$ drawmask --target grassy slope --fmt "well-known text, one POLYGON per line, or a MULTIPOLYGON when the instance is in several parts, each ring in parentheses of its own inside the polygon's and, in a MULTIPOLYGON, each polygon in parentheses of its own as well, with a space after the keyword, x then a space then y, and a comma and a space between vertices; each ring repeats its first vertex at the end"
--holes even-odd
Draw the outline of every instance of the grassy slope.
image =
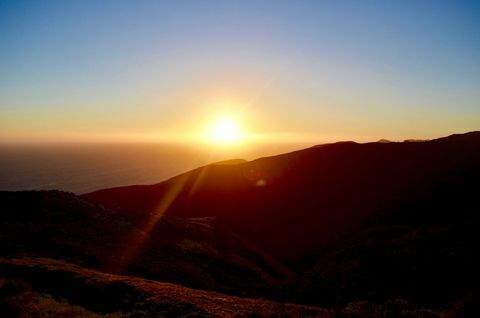
POLYGON ((156 185, 123 187, 101 190, 82 196, 87 199, 111 207, 130 211, 136 215, 149 215, 156 212, 161 202, 169 201, 162 214, 179 217, 222 217, 245 229, 249 239, 273 256, 296 267, 302 265, 302 259, 308 254, 316 255, 317 250, 361 228, 365 222, 380 215, 408 212, 415 219, 418 215, 428 221, 448 217, 453 209, 457 213, 469 213, 479 207, 475 197, 480 188, 477 181, 480 174, 480 131, 423 142, 357 144, 352 142, 335 143, 239 164, 225 165, 210 165, 186 173, 156 185), (417 199, 429 194, 431 200, 423 202, 422 208, 417 199), (436 189, 438 184, 444 184, 446 189, 436 189))
MULTIPOLYGON (((307 151, 261 160, 264 170, 268 172, 271 189, 249 188, 250 176, 241 169, 247 164, 214 166, 198 186, 196 199, 178 202, 172 213, 188 213, 182 217, 164 216, 145 234, 145 224, 155 215, 144 211, 115 211, 87 201, 74 195, 56 191, 40 192, 0 193, 2 207, 0 223, 0 255, 12 258, 3 262, 22 274, 14 280, 34 282, 36 276, 42 284, 33 284, 30 291, 13 297, 37 299, 37 306, 71 310, 90 314, 123 311, 122 315, 142 311, 210 314, 196 302, 198 294, 228 299, 218 305, 229 309, 235 297, 200 291, 184 294, 186 303, 178 300, 182 294, 171 292, 175 299, 170 302, 152 296, 146 307, 136 300, 145 290, 128 292, 134 284, 124 282, 138 279, 123 277, 120 285, 96 278, 110 276, 68 264, 37 259, 43 257, 60 259, 86 267, 175 283, 195 288, 251 297, 261 297, 334 309, 337 317, 436 317, 442 315, 479 317, 480 255, 475 243, 479 241, 480 207, 478 199, 480 171, 480 134, 455 136, 427 143, 403 144, 338 144, 307 151), (291 272, 285 264, 265 252, 264 237, 305 256, 305 248, 314 252, 313 257, 291 272), (314 248, 312 237, 321 238, 324 216, 329 232, 341 235, 335 242, 314 248), (72 283, 72 291, 57 284, 74 275, 92 283, 72 283), (126 257, 121 253, 134 244, 135 252, 128 257, 127 267, 114 268, 126 257), (294 168, 301 162, 320 167, 314 174, 294 168), (246 183, 225 182, 239 177, 247 178, 246 183), (287 231, 291 226, 301 237, 295 238, 287 231), (224 182, 230 186, 221 188, 221 196, 216 192, 224 182), (76 299, 92 294, 96 299, 76 299), (244 217, 238 211, 251 208, 244 217), (329 181, 337 184, 331 188, 325 186, 329 181), (309 243, 298 250, 297 243, 309 243), (19 256, 35 257, 20 261, 19 256), (356 225, 355 230, 343 224, 356 225), (55 266, 63 267, 60 271, 53 270, 55 266), (248 229, 251 224, 262 226, 248 229), (42 281, 43 276, 53 278, 42 281), (283 183, 293 179, 293 184, 283 183), (41 275, 34 274, 42 268, 41 275)), ((143 200, 134 187, 120 190, 133 190, 130 200, 143 200)), ((154 199, 159 186, 144 187, 154 199)), ((111 199, 123 197, 114 190, 111 199)), ((268 304, 266 313, 275 312, 268 304)))
POLYGON ((3 258, 0 262, 0 275, 4 280, 0 290, 0 309, 13 314, 18 310, 24 316, 40 314, 50 310, 50 316, 76 316, 101 314, 117 317, 128 317, 133 314, 137 317, 168 316, 175 317, 183 316, 194 317, 210 316, 215 317, 273 317, 333 317, 333 312, 319 308, 288 304, 282 304, 260 299, 251 299, 229 296, 217 293, 191 289, 179 285, 131 277, 109 274, 87 269, 61 261, 25 258, 21 259, 3 258))
POLYGON ((0 201, 2 205, 0 224, 0 239, 3 243, 0 247, 0 255, 46 257, 65 260, 84 266, 114 273, 133 275, 164 281, 176 282, 191 287, 230 293, 245 296, 254 296, 267 294, 292 274, 287 269, 214 218, 189 219, 171 218, 161 218, 152 230, 146 234, 141 224, 127 218, 116 212, 88 202, 72 194, 58 191, 30 191, 28 192, 0 192, 0 201))

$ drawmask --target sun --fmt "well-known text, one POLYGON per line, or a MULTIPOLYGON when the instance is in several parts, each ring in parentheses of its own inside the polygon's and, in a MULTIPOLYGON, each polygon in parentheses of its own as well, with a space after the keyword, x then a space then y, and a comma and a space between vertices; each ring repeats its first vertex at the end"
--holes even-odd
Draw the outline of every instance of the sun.
POLYGON ((215 142, 225 144, 230 144, 238 142, 241 138, 241 134, 238 123, 232 117, 228 116, 222 116, 214 121, 211 128, 210 139, 215 142))

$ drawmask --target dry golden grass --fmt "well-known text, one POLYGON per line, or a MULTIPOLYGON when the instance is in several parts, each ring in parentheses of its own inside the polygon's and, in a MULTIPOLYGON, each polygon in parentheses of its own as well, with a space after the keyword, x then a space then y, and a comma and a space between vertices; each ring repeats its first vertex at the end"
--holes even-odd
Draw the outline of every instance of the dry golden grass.
POLYGON ((3 299, 3 306, 18 312, 21 317, 94 317, 98 314, 114 317, 182 316, 197 317, 205 316, 216 317, 320 317, 329 318, 335 316, 332 311, 314 307, 278 303, 261 299, 252 299, 229 296, 213 292, 191 289, 179 285, 131 277, 103 273, 60 261, 42 258, 4 259, 0 260, 0 275, 16 286, 3 299))

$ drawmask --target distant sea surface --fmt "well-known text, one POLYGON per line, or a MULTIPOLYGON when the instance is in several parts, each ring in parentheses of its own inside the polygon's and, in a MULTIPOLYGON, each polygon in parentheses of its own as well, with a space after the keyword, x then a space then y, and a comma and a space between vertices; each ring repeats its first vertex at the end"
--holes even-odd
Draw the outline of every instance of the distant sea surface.
POLYGON ((34 190, 57 189, 81 194, 100 189, 119 186, 139 184, 154 184, 179 174, 212 162, 231 159, 242 159, 251 160, 261 157, 283 153, 309 147, 313 144, 276 144, 229 147, 182 144, 152 144, 141 143, 137 144, 6 144, 0 145, 0 190, 34 190))

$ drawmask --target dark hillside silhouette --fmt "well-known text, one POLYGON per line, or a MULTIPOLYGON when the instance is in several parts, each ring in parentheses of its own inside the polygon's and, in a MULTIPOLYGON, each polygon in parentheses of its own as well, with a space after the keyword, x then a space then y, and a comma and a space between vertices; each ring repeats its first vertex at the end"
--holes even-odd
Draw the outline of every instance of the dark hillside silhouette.
POLYGON ((480 311, 480 255, 477 243, 480 239, 480 132, 474 132, 421 142, 333 143, 248 162, 237 160, 219 162, 191 171, 157 184, 106 189, 81 196, 59 191, 0 192, 1 212, 0 217, 0 310, 14 315, 22 312, 34 316, 42 306, 75 316, 114 314, 120 317, 143 313, 147 315, 182 315, 189 314, 223 316, 235 311, 254 316, 397 317, 477 317, 480 311), (59 280, 68 282, 60 287, 59 280))
POLYGON ((471 211, 478 211, 477 193, 480 170, 480 132, 473 132, 419 143, 373 143, 361 144, 346 142, 323 145, 295 152, 233 165, 211 165, 200 168, 155 185, 125 187, 102 190, 84 195, 86 199, 113 208, 129 212, 137 217, 147 219, 156 214, 181 217, 221 217, 243 228, 252 240, 261 243, 264 249, 276 256, 293 264, 301 257, 377 219, 382 217, 404 219, 404 222, 440 222, 447 219, 464 217, 478 219, 471 211))
POLYGON ((88 202, 72 194, 58 191, 0 192, 0 201, 4 207, 0 224, 0 238, 3 243, 0 248, 0 254, 17 257, 25 255, 66 260, 79 265, 111 272, 140 276, 153 279, 180 283, 191 287, 228 292, 232 294, 253 296, 266 294, 293 275, 290 271, 214 218, 185 219, 168 217, 160 220, 148 235, 132 221, 116 212, 88 202))

